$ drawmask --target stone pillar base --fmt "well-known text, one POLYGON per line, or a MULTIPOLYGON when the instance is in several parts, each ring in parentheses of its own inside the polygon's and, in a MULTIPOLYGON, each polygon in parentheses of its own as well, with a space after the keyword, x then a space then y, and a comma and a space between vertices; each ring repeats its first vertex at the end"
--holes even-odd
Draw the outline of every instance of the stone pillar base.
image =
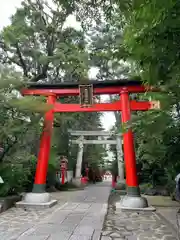
POLYGON ((73 184, 77 187, 82 187, 81 178, 73 178, 72 181, 73 184))
POLYGON ((16 203, 16 207, 27 208, 37 208, 35 209, 49 208, 53 206, 57 203, 57 200, 51 200, 50 198, 50 194, 45 192, 43 193, 27 193, 22 201, 16 203))
POLYGON ((116 204, 116 205, 117 210, 118 208, 122 210, 126 210, 143 211, 155 211, 155 208, 153 207, 149 207, 148 204, 147 199, 143 197, 139 196, 133 196, 125 195, 127 196, 122 196, 120 201, 121 202, 116 204))
POLYGON ((45 203, 50 201, 50 194, 46 192, 42 193, 27 193, 24 198, 24 202, 29 203, 45 203))

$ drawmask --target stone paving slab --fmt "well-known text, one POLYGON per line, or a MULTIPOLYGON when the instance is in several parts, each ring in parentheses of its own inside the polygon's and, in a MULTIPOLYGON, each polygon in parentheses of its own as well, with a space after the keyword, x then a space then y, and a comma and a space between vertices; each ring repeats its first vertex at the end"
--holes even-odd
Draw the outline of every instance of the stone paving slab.
POLYGON ((125 212, 119 209, 115 209, 115 201, 109 204, 108 212, 102 232, 101 240, 120 240, 124 239, 129 240, 176 240, 176 234, 171 227, 171 226, 164 222, 162 218, 155 212, 135 212, 127 211, 125 212))
POLYGON ((107 212, 107 204, 111 186, 106 183, 102 183, 93 185, 86 188, 82 191, 64 192, 58 192, 54 193, 53 198, 58 200, 58 204, 50 209, 44 209, 40 210, 32 209, 27 210, 19 208, 13 208, 1 214, 0 215, 0 240, 99 240, 105 216, 107 212))
POLYGON ((178 220, 180 224, 180 214, 177 215, 177 213, 180 208, 180 207, 170 207, 166 208, 162 207, 161 208, 157 208, 157 213, 161 214, 161 216, 163 216, 166 220, 170 222, 175 229, 177 230, 177 222, 178 220))
POLYGON ((16 208, 9 209, 7 212, 0 214, 0 240, 101 240, 151 240, 176 240, 176 234, 168 224, 161 217, 158 213, 148 212, 125 212, 115 208, 115 201, 116 199, 110 202, 105 222, 104 222, 104 218, 107 212, 107 203, 110 190, 110 184, 105 183, 94 185, 87 187, 84 191, 62 192, 53 193, 53 198, 58 200, 58 204, 51 209, 35 210, 36 209, 27 210, 16 208), (104 227, 102 231, 103 222, 104 227))
POLYGON ((170 197, 160 196, 145 196, 150 204, 155 206, 156 208, 156 213, 162 218, 166 221, 166 223, 170 224, 173 229, 178 233, 178 231, 180 235, 180 214, 177 214, 180 208, 180 203, 172 200, 170 197))

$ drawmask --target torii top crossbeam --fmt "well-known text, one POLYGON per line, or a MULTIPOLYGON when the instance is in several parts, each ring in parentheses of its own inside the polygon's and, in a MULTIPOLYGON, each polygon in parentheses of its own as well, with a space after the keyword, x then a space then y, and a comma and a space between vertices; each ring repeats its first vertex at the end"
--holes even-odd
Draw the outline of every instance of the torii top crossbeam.
POLYGON ((120 79, 119 80, 99 81, 74 82, 70 82, 52 83, 54 84, 48 83, 29 83, 27 84, 27 88, 23 89, 22 89, 21 93, 24 95, 43 95, 45 96, 50 94, 51 93, 62 96, 75 96, 79 95, 79 85, 82 84, 92 84, 93 86, 93 94, 95 95, 110 94, 118 94, 125 88, 130 93, 140 93, 148 91, 155 91, 157 90, 153 88, 148 86, 143 85, 142 81, 138 80, 120 79))
MULTIPOLYGON (((79 96, 80 92, 79 86, 84 84, 93 85, 93 95, 112 94, 120 94, 125 91, 129 93, 142 93, 148 91, 158 91, 152 87, 143 85, 142 81, 138 80, 121 79, 121 80, 97 81, 87 81, 86 83, 78 82, 66 82, 53 84, 47 83, 28 83, 26 88, 22 89, 21 92, 24 95, 33 95, 50 96, 52 95, 56 97, 61 96, 59 97, 68 96, 79 96)), ((121 101, 116 101, 111 103, 95 103, 90 107, 86 107, 82 108, 80 104, 68 103, 69 104, 64 103, 54 102, 54 112, 80 112, 115 111, 122 111, 122 105, 121 101)), ((153 102, 145 101, 136 101, 132 100, 130 103, 130 109, 133 111, 138 111, 136 110, 145 111, 154 108, 153 102)))

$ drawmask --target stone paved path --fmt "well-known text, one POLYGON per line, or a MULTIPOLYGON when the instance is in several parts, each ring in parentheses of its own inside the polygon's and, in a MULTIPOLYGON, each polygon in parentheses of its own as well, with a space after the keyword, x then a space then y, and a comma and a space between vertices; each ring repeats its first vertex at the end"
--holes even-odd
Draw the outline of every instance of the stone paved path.
POLYGON ((107 214, 104 226, 102 233, 101 240, 176 240, 176 234, 171 227, 171 226, 164 222, 162 218, 155 212, 123 212, 119 209, 115 209, 115 202, 120 200, 118 196, 111 197, 111 199, 108 210, 108 214, 107 214))
POLYGON ((115 202, 119 200, 119 196, 115 194, 110 198, 108 212, 104 223, 104 218, 107 212, 107 205, 110 188, 110 183, 105 182, 96 185, 88 186, 85 190, 68 192, 57 192, 52 194, 54 198, 58 199, 58 204, 52 208, 40 211, 34 210, 30 210, 26 211, 18 208, 13 208, 5 212, 0 215, 0 240, 101 240, 177 240, 176 235, 169 224, 162 219, 157 213, 147 212, 122 212, 118 209, 115 209, 115 202))
POLYGON ((54 198, 58 199, 58 204, 52 208, 45 210, 38 211, 36 210, 30 210, 26 211, 18 208, 13 208, 5 212, 0 215, 0 240, 99 240, 105 216, 107 212, 107 205, 110 189, 110 183, 105 182, 87 187, 85 190, 68 192, 60 192, 52 194, 54 198))

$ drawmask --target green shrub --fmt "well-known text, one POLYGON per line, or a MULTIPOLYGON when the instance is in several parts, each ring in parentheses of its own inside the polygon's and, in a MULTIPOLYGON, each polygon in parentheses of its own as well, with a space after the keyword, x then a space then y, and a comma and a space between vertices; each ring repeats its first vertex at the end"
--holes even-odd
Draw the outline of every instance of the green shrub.
POLYGON ((166 185, 165 187, 166 191, 167 189, 170 194, 174 192, 176 185, 175 181, 170 181, 166 184, 166 185))
POLYGON ((56 182, 56 173, 57 169, 61 168, 60 167, 57 153, 55 149, 52 149, 50 157, 48 164, 47 182, 47 188, 54 186, 55 186, 56 182))
POLYGON ((143 195, 148 189, 154 188, 152 187, 154 186, 150 183, 145 183, 140 185, 140 190, 143 195))
POLYGON ((0 196, 4 197, 8 195, 12 195, 20 193, 27 190, 26 189, 33 183, 35 168, 36 163, 35 158, 35 156, 31 155, 33 156, 29 156, 29 160, 26 161, 28 162, 23 163, 19 163, 16 162, 15 164, 9 163, 1 163, 0 166, 0 175, 5 183, 0 184, 0 196))
POLYGON ((20 164, 12 165, 14 164, 9 165, 1 164, 1 169, 0 174, 3 179, 4 183, 0 185, 0 196, 5 196, 19 193, 23 191, 24 189, 24 184, 25 186, 28 182, 29 169, 24 169, 22 165, 20 164))

